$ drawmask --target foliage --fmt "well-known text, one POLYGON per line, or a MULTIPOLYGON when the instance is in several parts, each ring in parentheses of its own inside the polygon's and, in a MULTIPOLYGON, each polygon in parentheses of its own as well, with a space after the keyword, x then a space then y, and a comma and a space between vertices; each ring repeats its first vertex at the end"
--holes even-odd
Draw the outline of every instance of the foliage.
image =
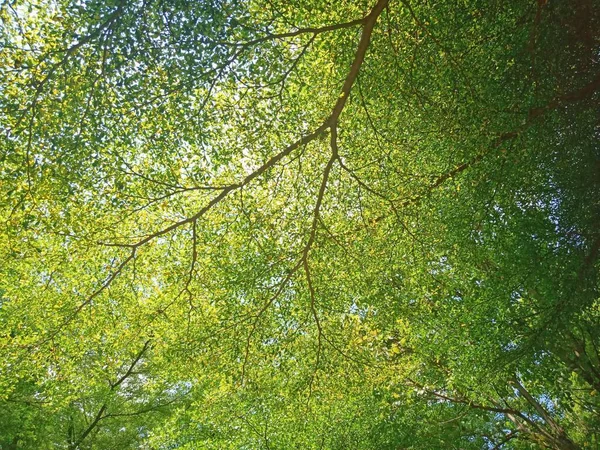
POLYGON ((143 449, 467 449, 596 448, 600 440, 600 300, 597 256, 600 249, 600 156, 598 144, 600 9, 596 1, 390 1, 234 0, 54 1, 10 0, 0 4, 0 182, 1 189, 0 286, 0 448, 143 449))

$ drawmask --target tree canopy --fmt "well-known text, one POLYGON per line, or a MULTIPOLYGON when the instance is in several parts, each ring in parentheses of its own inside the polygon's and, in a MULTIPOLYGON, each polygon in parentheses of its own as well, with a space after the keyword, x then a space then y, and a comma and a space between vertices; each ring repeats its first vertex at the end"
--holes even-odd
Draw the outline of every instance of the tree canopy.
POLYGON ((426 0, 51 0, 7 0, 0 5, 0 219, 0 449, 551 449, 570 450, 600 447, 600 139, 600 6, 596 0, 460 0, 433 2, 426 0))

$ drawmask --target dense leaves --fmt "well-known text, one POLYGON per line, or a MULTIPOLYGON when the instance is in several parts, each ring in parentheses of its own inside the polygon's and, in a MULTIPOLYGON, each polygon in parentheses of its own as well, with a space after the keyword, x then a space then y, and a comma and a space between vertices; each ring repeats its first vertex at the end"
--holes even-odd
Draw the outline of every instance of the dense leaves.
POLYGON ((580 449, 600 446, 600 312, 598 256, 600 249, 600 163, 598 102, 600 87, 600 6, 594 1, 339 1, 335 2, 235 0, 58 1, 13 0, 0 4, 0 184, 1 188, 0 281, 0 448, 298 449, 580 449))

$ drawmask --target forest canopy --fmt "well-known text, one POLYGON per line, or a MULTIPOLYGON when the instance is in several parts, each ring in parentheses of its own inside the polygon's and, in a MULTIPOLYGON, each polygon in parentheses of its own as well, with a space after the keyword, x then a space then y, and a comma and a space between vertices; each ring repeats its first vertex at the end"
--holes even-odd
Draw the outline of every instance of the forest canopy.
POLYGON ((351 0, 5 0, 0 8, 0 449, 462 449, 591 449, 600 447, 600 4, 595 0, 351 0))

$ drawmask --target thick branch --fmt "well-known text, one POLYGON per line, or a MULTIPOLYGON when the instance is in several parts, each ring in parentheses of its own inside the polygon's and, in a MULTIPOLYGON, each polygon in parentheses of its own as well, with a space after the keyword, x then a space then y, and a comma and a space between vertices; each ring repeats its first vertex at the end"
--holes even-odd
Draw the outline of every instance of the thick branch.
POLYGON ((357 77, 363 62, 371 40, 371 36, 377 19, 387 4, 389 0, 379 0, 368 16, 365 18, 363 31, 361 37, 354 59, 349 72, 343 85, 341 94, 336 103, 329 119, 330 123, 336 123, 346 103, 353 85, 357 77))

